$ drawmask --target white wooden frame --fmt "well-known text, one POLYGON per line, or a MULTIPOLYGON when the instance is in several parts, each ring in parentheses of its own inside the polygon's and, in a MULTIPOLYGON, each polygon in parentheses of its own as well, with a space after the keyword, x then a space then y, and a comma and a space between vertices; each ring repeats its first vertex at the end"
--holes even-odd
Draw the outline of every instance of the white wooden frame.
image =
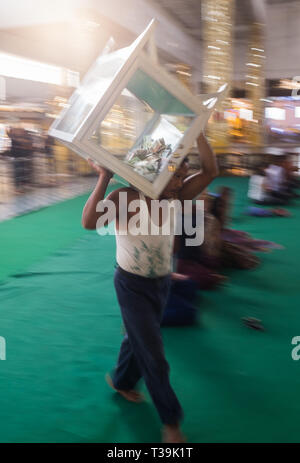
MULTIPOLYGON (((154 19, 146 29, 131 46, 124 50, 128 52, 127 59, 120 69, 104 94, 95 104, 85 119, 73 134, 60 131, 57 127, 69 108, 62 112, 60 118, 55 121, 49 130, 49 134, 60 140, 64 144, 84 158, 90 158, 124 178, 131 184, 152 198, 157 199, 173 175, 174 171, 170 171, 166 165, 153 183, 134 171, 131 167, 91 140, 91 136, 110 110, 116 100, 131 78, 138 69, 142 71, 164 88, 179 101, 191 110, 195 117, 191 125, 183 135, 170 160, 176 168, 178 167, 194 142, 199 133, 203 130, 217 102, 225 96, 226 88, 213 94, 195 96, 174 77, 158 65, 153 35, 155 24, 154 19), (148 44, 148 54, 142 49, 148 44)), ((87 75, 94 71, 93 66, 87 75)), ((72 96, 69 101, 72 105, 72 96)))
MULTIPOLYGON (((107 98, 107 93, 112 92, 117 84, 130 67, 134 61, 138 54, 150 39, 155 27, 155 22, 153 19, 142 34, 133 42, 131 46, 121 49, 128 52, 128 57, 117 73, 114 80, 111 83, 102 98, 107 98)), ((95 102, 95 104, 86 118, 80 125, 74 134, 62 131, 57 128, 63 118, 69 109, 76 91, 70 96, 68 107, 62 111, 59 118, 54 121, 49 130, 49 134, 56 138, 60 139, 60 140, 72 143, 76 138, 80 138, 80 133, 86 123, 88 123, 90 117, 92 117, 97 106, 99 106, 99 102, 95 102)), ((88 71, 80 86, 84 86, 95 68, 96 63, 94 63, 88 71)), ((114 52, 103 55, 108 60, 114 52)))

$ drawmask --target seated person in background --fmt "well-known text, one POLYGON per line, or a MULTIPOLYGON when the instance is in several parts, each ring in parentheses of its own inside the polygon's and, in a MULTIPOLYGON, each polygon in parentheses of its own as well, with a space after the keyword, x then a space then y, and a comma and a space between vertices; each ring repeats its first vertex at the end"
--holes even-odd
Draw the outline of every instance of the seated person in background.
MULTIPOLYGON (((187 236, 185 235, 184 230, 182 235, 176 237, 177 265, 177 272, 183 274, 187 275, 198 284, 198 289, 213 289, 226 280, 226 277, 220 274, 219 270, 220 266, 221 240, 220 231, 220 225, 217 219, 210 213, 211 199, 208 195, 202 194, 199 199, 204 200, 205 211, 204 222, 204 241, 202 245, 198 246, 185 246, 187 236)), ((194 205, 192 212, 192 225, 195 226, 196 205, 194 205)))
POLYGON ((263 170, 262 169, 258 169, 256 174, 252 175, 249 180, 248 194, 248 198, 249 198, 255 202, 259 202, 263 203, 266 198, 267 186, 267 182, 265 174, 263 170))
POLYGON ((269 165, 265 170, 266 175, 268 180, 269 190, 272 192, 279 192, 282 190, 285 179, 285 173, 283 168, 281 165, 281 161, 277 161, 275 164, 275 162, 269 165))
POLYGON ((282 249, 282 247, 276 243, 270 241, 253 239, 247 232, 227 228, 230 218, 230 211, 232 199, 232 190, 227 187, 221 187, 219 190, 219 195, 215 197, 212 209, 213 214, 219 219, 221 226, 221 237, 223 241, 223 246, 229 244, 242 246, 245 250, 252 251, 266 251, 270 249, 282 249))
POLYGON ((298 172, 298 167, 297 167, 293 164, 291 155, 286 155, 288 156, 285 156, 282 162, 282 167, 283 167, 285 171, 286 181, 286 187, 287 191, 291 194, 292 197, 298 197, 299 195, 294 191, 295 189, 300 187, 299 178, 294 172, 298 172))
POLYGON ((268 182, 268 193, 271 197, 271 199, 276 199, 276 200, 280 199, 286 203, 294 196, 288 189, 288 177, 286 169, 283 167, 284 159, 285 158, 281 157, 275 161, 270 165, 269 165, 265 171, 268 182))
POLYGON ((285 196, 283 188, 279 190, 279 186, 283 185, 283 181, 282 184, 277 177, 279 173, 281 175, 282 172, 277 170, 277 165, 274 170, 269 168, 273 166, 269 166, 267 170, 258 169, 257 173, 251 176, 249 182, 248 194, 248 198, 257 204, 266 205, 280 205, 287 204, 288 200, 288 196, 285 196))
POLYGON ((253 206, 248 206, 250 207, 247 207, 244 213, 247 215, 259 217, 272 217, 274 216, 287 217, 291 216, 291 213, 284 209, 279 208, 273 209, 266 209, 253 206))
MULTIPOLYGON (((198 284, 198 289, 213 289, 226 280, 226 277, 221 274, 221 268, 227 268, 250 269, 258 266, 261 260, 253 253, 258 251, 265 252, 274 249, 281 249, 282 247, 276 243, 264 240, 257 240, 253 238, 246 232, 227 228, 230 220, 230 212, 232 197, 232 189, 225 187, 221 187, 217 194, 211 194, 201 195, 199 199, 204 199, 205 203, 204 232, 204 241, 202 245, 193 247, 185 246, 186 235, 178 236, 177 268, 177 272, 187 275, 198 284)), ((195 212, 195 205, 192 213, 194 217, 195 212)), ((193 216, 193 226, 195 226, 195 221, 193 216)))
MULTIPOLYGON (((202 245, 193 247, 189 247, 185 246, 185 235, 179 237, 177 271, 188 276, 198 283, 198 289, 213 289, 226 280, 226 277, 221 274, 221 268, 232 267, 242 269, 246 269, 256 267, 260 261, 252 252, 253 251, 238 243, 232 242, 232 237, 224 237, 225 226, 228 220, 227 216, 229 207, 229 189, 222 188, 222 194, 202 195, 199 199, 204 199, 205 203, 204 234, 204 241, 202 245)), ((195 214, 195 209, 192 213, 195 214)))
POLYGON ((10 154, 14 159, 13 163, 15 184, 16 193, 24 193, 28 184, 32 182, 32 171, 33 173, 32 163, 33 145, 32 138, 29 132, 23 128, 19 127, 13 127, 8 131, 8 135, 11 140, 11 145, 10 154))

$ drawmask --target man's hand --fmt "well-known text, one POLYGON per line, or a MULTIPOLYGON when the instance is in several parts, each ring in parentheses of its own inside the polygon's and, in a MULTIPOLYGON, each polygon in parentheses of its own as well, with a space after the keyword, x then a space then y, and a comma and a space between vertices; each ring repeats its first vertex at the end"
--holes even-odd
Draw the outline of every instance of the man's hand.
POLYGON ((88 158, 88 163, 99 175, 100 176, 110 179, 113 175, 113 172, 112 172, 105 168, 95 163, 92 159, 88 158))
POLYGON ((185 180, 182 188, 179 194, 179 198, 182 200, 189 199, 193 199, 197 197, 208 185, 218 174, 218 168, 215 155, 211 147, 206 138, 205 134, 202 132, 197 139, 197 144, 199 152, 200 160, 202 167, 202 171, 192 175, 185 180))
POLYGON ((204 132, 201 132, 197 139, 197 143, 198 147, 203 143, 207 143, 207 140, 204 132))

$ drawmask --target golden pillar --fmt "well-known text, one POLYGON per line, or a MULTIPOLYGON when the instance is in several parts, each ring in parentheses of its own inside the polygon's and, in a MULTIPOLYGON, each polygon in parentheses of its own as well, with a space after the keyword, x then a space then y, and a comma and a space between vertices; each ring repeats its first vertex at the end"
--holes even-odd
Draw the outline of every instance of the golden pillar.
POLYGON ((178 63, 177 65, 176 63, 176 68, 175 72, 177 77, 182 84, 190 90, 191 90, 191 76, 192 76, 191 72, 191 68, 189 65, 182 63, 178 63))
POLYGON ((203 23, 203 36, 204 42, 203 65, 203 82, 204 86, 203 91, 207 93, 215 92, 223 83, 228 83, 229 88, 227 96, 214 113, 206 131, 214 147, 225 147, 229 145, 229 136, 228 127, 224 115, 224 111, 230 107, 230 95, 233 73, 233 41, 235 0, 204 0, 202 13, 203 23))
POLYGON ((264 35, 264 25, 259 23, 255 23, 251 25, 249 42, 246 66, 247 70, 245 87, 246 85, 246 95, 252 104, 253 112, 253 120, 248 122, 248 139, 252 145, 261 146, 264 144, 264 128, 263 124, 264 116, 264 104, 263 100, 265 97, 265 58, 264 35))

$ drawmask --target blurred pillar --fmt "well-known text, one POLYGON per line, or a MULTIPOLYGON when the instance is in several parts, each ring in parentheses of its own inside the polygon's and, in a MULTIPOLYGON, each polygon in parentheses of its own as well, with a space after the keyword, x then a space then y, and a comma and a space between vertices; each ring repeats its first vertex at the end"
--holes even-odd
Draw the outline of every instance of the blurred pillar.
POLYGON ((225 147, 229 145, 229 135, 228 126, 224 117, 224 111, 230 107, 230 96, 233 73, 233 39, 235 4, 235 0, 203 0, 203 8, 202 12, 204 49, 203 60, 203 92, 208 93, 215 92, 223 83, 228 83, 229 87, 227 97, 214 113, 213 119, 210 123, 206 132, 209 137, 211 142, 214 147, 225 147))
POLYGON ((264 128, 263 124, 264 118, 264 104, 263 100, 265 97, 265 58, 264 35, 264 25, 259 23, 255 23, 251 25, 247 59, 246 68, 247 66, 246 83, 246 95, 252 104, 253 110, 253 121, 248 121, 249 125, 248 138, 251 144, 258 146, 262 146, 264 143, 264 128))
POLYGON ((191 67, 186 64, 182 63, 178 63, 177 65, 176 63, 176 75, 182 84, 188 88, 190 91, 192 86, 191 83, 191 67))

